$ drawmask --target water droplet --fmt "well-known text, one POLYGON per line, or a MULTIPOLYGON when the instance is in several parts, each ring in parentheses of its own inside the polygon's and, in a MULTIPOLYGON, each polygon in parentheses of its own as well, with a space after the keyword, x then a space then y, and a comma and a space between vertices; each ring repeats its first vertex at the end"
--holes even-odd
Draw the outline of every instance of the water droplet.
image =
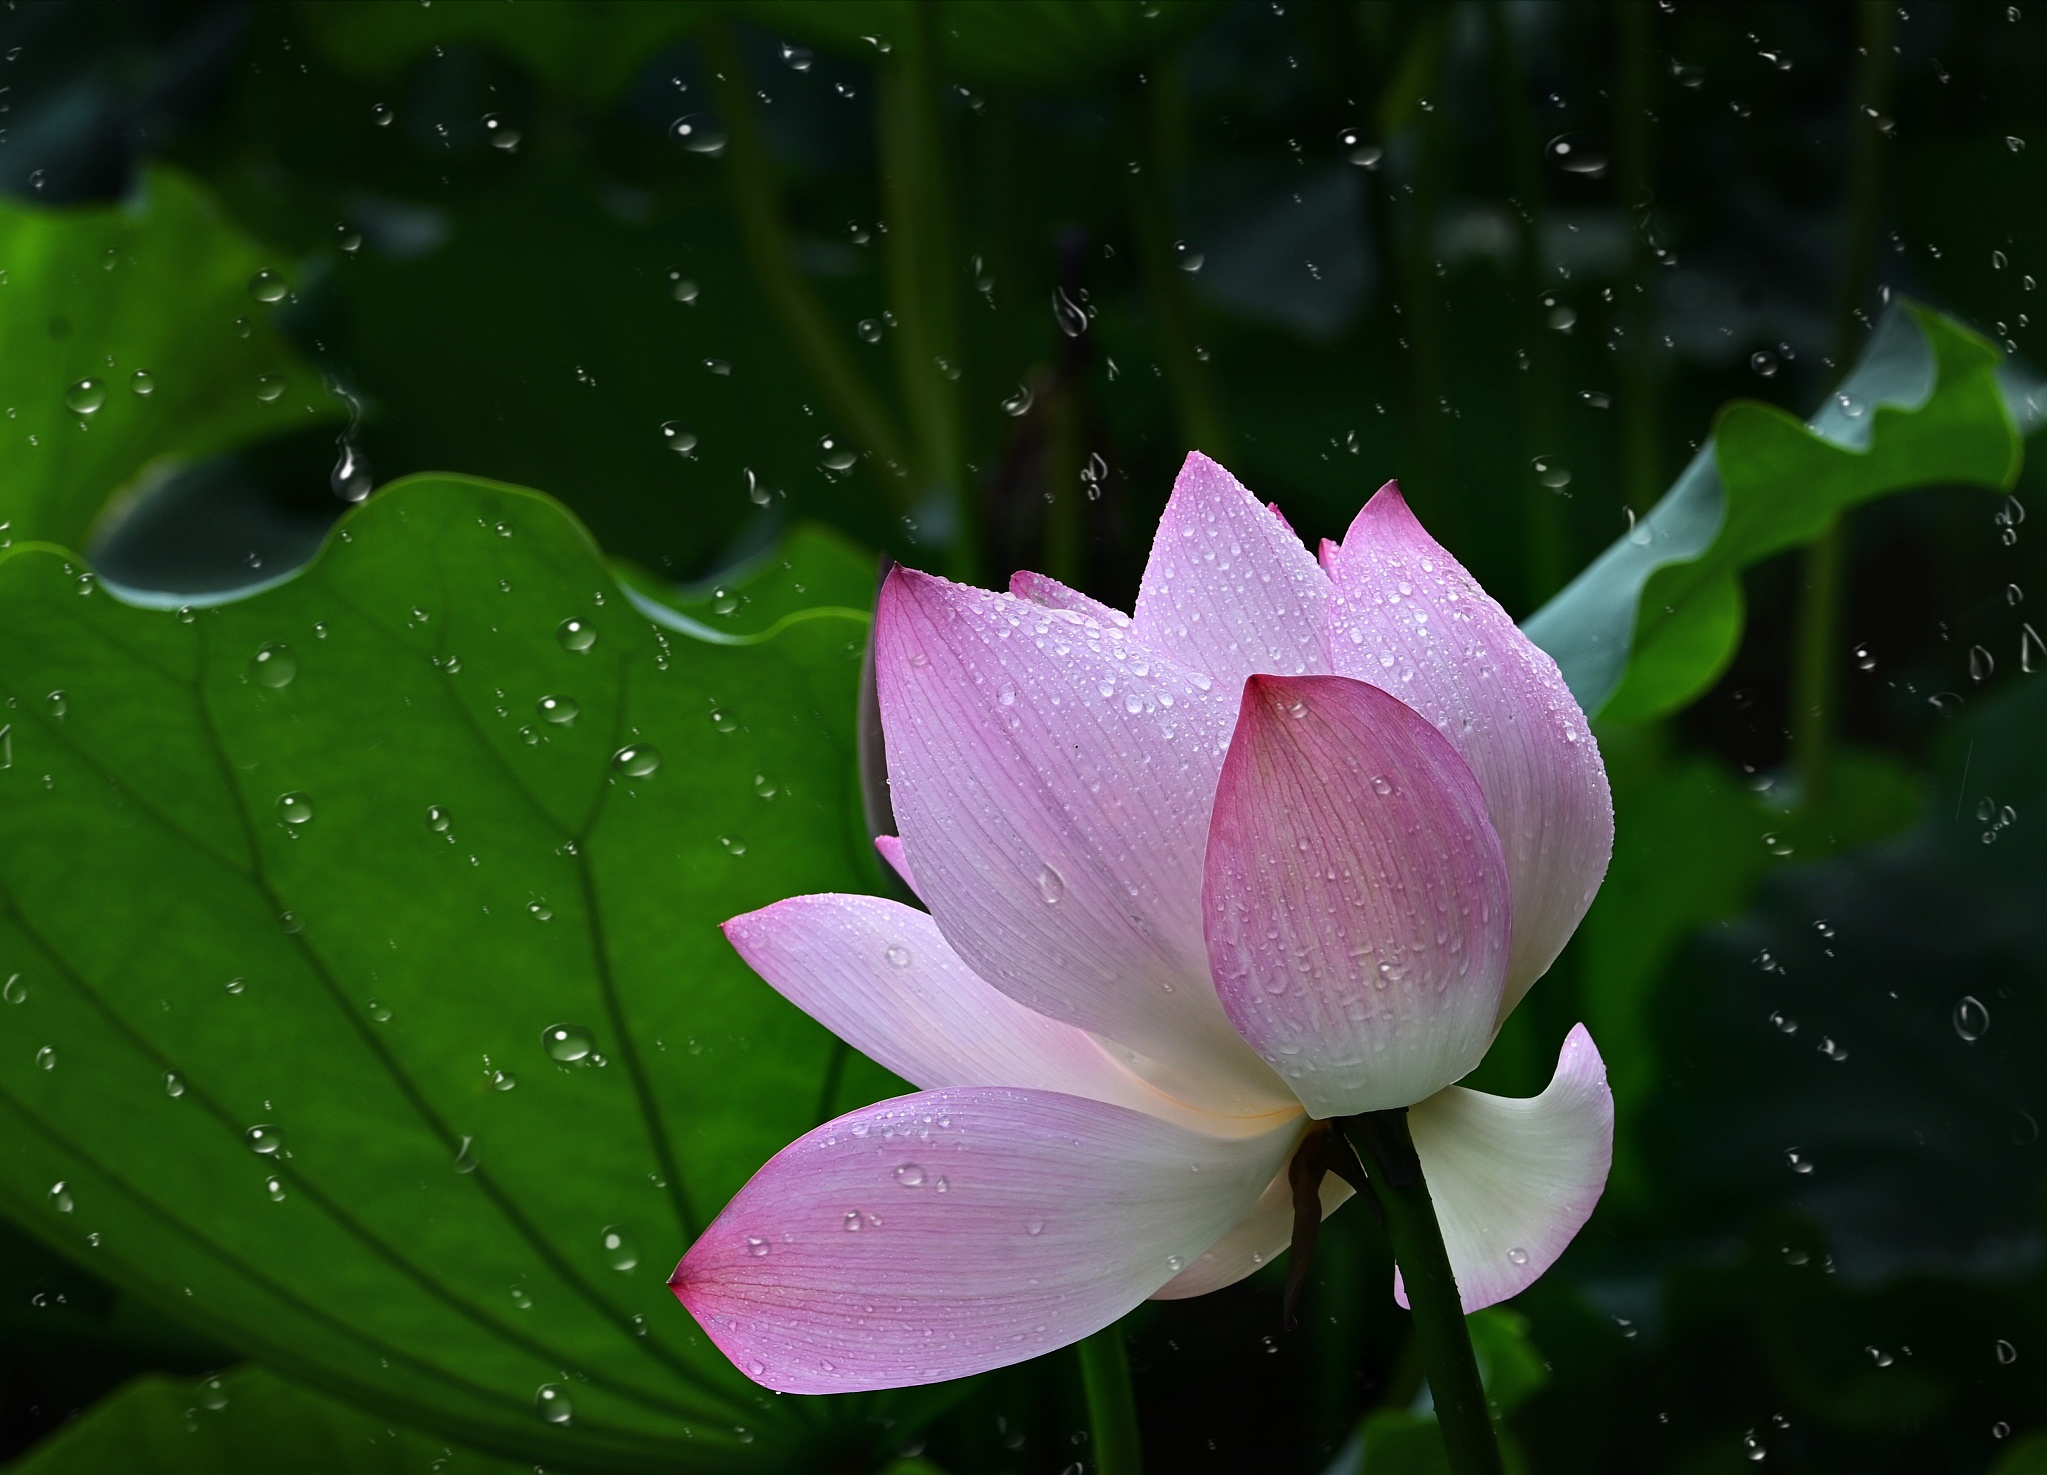
POLYGON ((166 1093, 171 1099, 181 1098, 185 1093, 186 1084, 183 1078, 175 1071, 165 1072, 164 1081, 166 1093))
POLYGON ((63 690, 52 690, 45 698, 45 709, 52 718, 61 719, 68 713, 68 698, 63 690))
POLYGON ((774 497, 774 491, 750 468, 743 468, 748 499, 757 506, 768 506, 774 497))
POLYGON ((1782 1033, 1789 1035, 1794 1034, 1798 1031, 1799 1025, 1796 1019, 1780 1010, 1772 1012, 1769 1016, 1769 1022, 1782 1033))
POLYGON ((1608 159, 1602 146, 1587 133, 1569 132, 1551 139, 1544 149, 1545 158, 1555 167, 1564 172, 1592 179, 1602 178, 1608 169, 1608 159))
POLYGON ((856 464, 857 458, 854 452, 833 436, 827 435, 819 440, 819 462, 824 468, 834 471, 847 471, 856 464))
POLYGON ((1184 241, 1176 241, 1173 247, 1174 259, 1180 269, 1190 274, 1197 274, 1205 263, 1205 256, 1200 252, 1193 249, 1184 241))
POLYGON ((391 1020, 394 1012, 390 1005, 382 1001, 373 998, 366 1003, 366 1011, 372 1020, 379 1023, 385 1023, 391 1020))
POLYGON ((1525 1248, 1516 1247, 1508 1249, 1505 1256, 1511 1263, 1517 1266, 1523 1266, 1528 1263, 1529 1255, 1525 1248))
POLYGON ((791 69, 801 72, 810 70, 813 59, 811 51, 804 47, 785 42, 780 45, 780 53, 783 60, 791 69))
POLYGON ((618 770, 632 777, 645 777, 655 773, 662 761, 660 751, 650 744, 629 744, 614 753, 613 764, 618 770))
POLYGON ((1985 681, 1994 673, 1995 662, 1990 652, 1980 644, 1971 647, 1968 656, 1969 669, 1972 680, 1979 683, 1985 681))
POLYGON ((708 114, 696 113, 677 118, 669 127, 669 136, 688 151, 709 156, 718 156, 726 146, 726 131, 717 120, 708 114))
POLYGON ((13 973, 6 981, 4 985, 0 985, 0 996, 6 1003, 18 1005, 25 1002, 28 995, 28 990, 19 973, 13 973))
POLYGON ((863 1227, 864 1222, 863 1215, 858 1210, 850 1210, 845 1212, 842 1219, 842 1228, 847 1232, 859 1232, 863 1227))
POLYGON ((106 389, 103 381, 89 377, 78 380, 68 388, 65 397, 66 407, 79 415, 90 415, 97 412, 104 404, 106 399, 106 389))
POLYGON ((1177 1273, 1185 1268, 1185 1260, 1182 1256, 1175 1254, 1166 1257, 1166 1265, 1170 1272, 1177 1273))
POLYGON ((480 1164, 480 1157, 475 1144, 475 1137, 463 1134, 460 1139, 453 1165, 455 1172, 466 1175, 475 1172, 480 1164))
POLYGON ((1820 1053, 1836 1063, 1844 1063, 1849 1057, 1849 1052, 1828 1036, 1824 1036, 1818 1047, 1820 1053))
POLYGON ((594 1048, 594 1036, 587 1028, 576 1024, 562 1023, 549 1027, 543 1034, 543 1046, 549 1057, 559 1062, 570 1063, 580 1061, 589 1056, 594 1048))
POLYGON ((543 720, 552 724, 564 726, 573 724, 580 713, 580 706, 573 698, 557 695, 548 695, 541 698, 536 705, 536 711, 543 720))
POLYGON ((2022 672, 2031 673, 2038 667, 2047 665, 2047 645, 2029 622, 2022 625, 2020 647, 2020 662, 2022 672))
POLYGON ((893 1175, 897 1183, 905 1187, 913 1188, 921 1186, 926 1182, 926 1171, 916 1162, 909 1162, 896 1167, 893 1175))
POLYGON ((556 633, 558 642, 564 649, 574 652, 586 652, 597 643, 598 633, 592 624, 579 618, 572 617, 561 622, 556 633))
POLYGON ((248 284, 249 294, 261 303, 274 303, 280 301, 287 295, 288 287, 283 275, 273 269, 265 268, 254 273, 248 284))
POLYGON ((2006 135, 2005 140, 2007 148, 2014 153, 2021 152, 2025 146, 2025 140, 2021 137, 2014 135, 2006 135))
POLYGON ((441 806, 429 806, 426 817, 426 826, 430 832, 437 834, 446 834, 452 829, 452 816, 449 810, 441 806))
POLYGON ((664 443, 670 451, 686 458, 692 458, 699 443, 698 436, 679 421, 671 420, 662 424, 659 428, 664 443))
POLYGON ((1952 1021, 1955 1032, 1964 1042, 1973 1043, 1981 1039, 1990 1026, 1989 1014, 1986 1006, 1973 995, 1966 995, 1955 1005, 1952 1015, 1952 1021))
POLYGON ((601 1232, 601 1245, 608 1265, 615 1271, 628 1272, 635 1268, 639 1262, 637 1247, 621 1225, 607 1225, 601 1232))
POLYGON ((540 1386, 536 1394, 536 1405, 541 1417, 550 1424, 567 1425, 572 1421, 573 1412, 568 1390, 564 1383, 548 1383, 540 1386))
POLYGON ((1354 165, 1369 170, 1377 169, 1384 156, 1382 147, 1367 140, 1358 129, 1347 127, 1339 131, 1337 137, 1339 145, 1345 152, 1346 159, 1354 165))
POLYGON ((290 646, 279 641, 262 645, 248 663, 248 677, 257 684, 274 689, 282 688, 290 684, 298 673, 298 664, 290 646))
POLYGON ((1994 1352, 1997 1362, 2003 1365, 2011 1365, 2017 1360, 2018 1354, 2013 1343, 2005 1339, 1998 1339, 1994 1345, 1994 1352))
POLYGON ((1553 490, 1561 490, 1569 485, 1572 479, 1572 473, 1554 456, 1541 456, 1534 458, 1532 465, 1538 481, 1544 487, 1553 490))
POLYGON ((1371 786, 1375 794, 1382 796, 1392 795, 1395 788, 1388 777, 1380 775, 1372 777, 1371 786))
POLYGON ((70 1214, 75 1210, 75 1200, 66 1182, 60 1180, 53 1185, 49 1191, 49 1197, 53 1210, 59 1213, 70 1214))
POLYGON ((1000 401, 1000 408, 1005 414, 1014 418, 1023 416, 1032 408, 1035 398, 1033 391, 1027 386, 1020 384, 1014 393, 1000 401))
POLYGON ((698 300, 700 293, 697 282, 684 276, 677 270, 671 270, 669 276, 671 283, 670 294, 673 300, 691 306, 698 300))
POLYGON ((527 908, 528 913, 538 921, 544 922, 552 920, 554 914, 553 909, 545 900, 537 899, 528 903, 527 908))
POLYGON ((300 825, 309 821, 313 814, 313 807, 308 795, 294 791, 280 795, 276 803, 279 816, 287 824, 300 825))
POLYGON ((856 335, 864 342, 870 344, 880 343, 885 327, 879 319, 868 318, 860 320, 856 325, 856 335))
POLYGON ((227 1407, 229 1399, 218 1376, 205 1379, 199 1386, 199 1401, 201 1405, 211 1411, 219 1412, 227 1407))
POLYGON ((1765 832, 1762 837, 1762 842, 1771 855, 1786 857, 1794 854, 1794 846, 1789 838, 1776 832, 1765 832))
POLYGON ((1058 870, 1048 862, 1041 865, 1035 879, 1037 888, 1042 900, 1049 905, 1058 903, 1064 896, 1066 888, 1065 880, 1058 870))
POLYGON ((1059 330, 1068 337, 1078 337, 1088 329, 1089 319, 1086 310, 1069 295, 1063 287, 1056 287, 1052 295, 1052 312, 1059 330))
POLYGON ((1750 354, 1749 365, 1753 372, 1764 378, 1774 377, 1779 369, 1779 360, 1775 354, 1766 350, 1760 350, 1750 354))
POLYGON ((240 995, 246 990, 246 980, 238 977, 226 981, 222 987, 231 995, 240 995))
POLYGON ((521 133, 499 114, 487 112, 480 120, 489 137, 492 147, 508 152, 516 151, 521 139, 521 133))
POLYGON ((252 1151, 260 1155, 273 1157, 279 1154, 283 1146, 283 1140, 280 1128, 269 1124, 258 1124, 247 1129, 244 1135, 246 1143, 252 1151))
POLYGON ((156 384, 155 376, 149 370, 139 369, 131 375, 130 382, 131 392, 140 397, 147 397, 153 394, 156 384))
POLYGON ((1803 1149, 1794 1147, 1786 1150, 1785 1159, 1788 1167, 1796 1174, 1807 1175, 1812 1174, 1814 1166, 1810 1157, 1803 1149))
POLYGON ((1032 1237, 1040 1236, 1045 1228, 1045 1220, 1041 1217, 1032 1217, 1027 1222, 1025 1226, 1027 1234, 1032 1237))
POLYGON ((277 374, 264 374, 257 379, 255 391, 256 397, 261 403, 273 403, 283 396, 288 383, 284 376, 277 374))
POLYGON ((750 1235, 745 1237, 745 1244, 748 1254, 753 1257, 765 1257, 771 1253, 771 1246, 765 1238, 750 1235))
POLYGON ((898 968, 907 968, 912 961, 912 955, 909 950, 899 944, 891 944, 885 948, 884 955, 887 962, 892 966, 898 968))

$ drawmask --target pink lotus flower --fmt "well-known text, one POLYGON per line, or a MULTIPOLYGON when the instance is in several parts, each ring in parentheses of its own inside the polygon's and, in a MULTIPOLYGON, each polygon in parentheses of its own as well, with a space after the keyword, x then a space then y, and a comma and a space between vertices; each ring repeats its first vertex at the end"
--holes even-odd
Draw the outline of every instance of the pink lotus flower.
MULTIPOLYGON (((898 568, 884 583, 873 647, 899 837, 877 842, 930 913, 864 894, 798 896, 724 924, 733 946, 782 995, 921 1090, 847 1114, 792 1143, 757 1173, 685 1255, 670 1284, 716 1344, 756 1382, 787 1392, 841 1392, 935 1382, 1018 1362, 1093 1334, 1148 1297, 1192 1297, 1237 1281, 1286 1247, 1294 1219, 1287 1164, 1316 1120, 1405 1107, 1467 1311, 1516 1295, 1554 1262, 1592 1211, 1610 1166, 1612 1111, 1602 1062, 1582 1025, 1568 1036, 1552 1084, 1535 1099, 1508 1100, 1456 1087, 1575 929, 1605 873, 1613 838, 1609 789, 1592 735, 1554 665, 1420 525, 1389 483, 1318 560, 1226 471, 1197 453, 1181 470, 1130 617, 1040 575, 1019 573, 1003 595, 898 568)), ((1333 1176, 1321 1188, 1325 1215, 1352 1192, 1333 1176)))

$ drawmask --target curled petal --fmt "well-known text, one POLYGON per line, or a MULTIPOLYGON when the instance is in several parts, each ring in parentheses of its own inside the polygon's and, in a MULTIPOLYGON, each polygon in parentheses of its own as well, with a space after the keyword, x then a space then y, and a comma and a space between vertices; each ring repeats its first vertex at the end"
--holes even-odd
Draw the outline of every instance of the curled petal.
POLYGON ((733 1199, 680 1263, 669 1284, 722 1352, 758 1383, 783 1392, 828 1393, 925 1384, 1016 1363, 1074 1342, 1116 1320, 1197 1258, 1256 1200, 1299 1136, 1298 1121, 1264 1137, 1221 1141, 1122 1108, 1054 1093, 985 1088, 928 1092, 861 1109, 811 1132, 776 1156, 733 1199))
POLYGON ((1287 1081, 1313 1116, 1327 1118, 1411 1105, 1475 1068, 1493 1035, 1510 931, 1504 859, 1472 772, 1442 735, 1411 709, 1375 687, 1343 677, 1256 677, 1245 683, 1238 726, 1219 782, 1205 866, 1204 908, 1212 970, 1227 1013, 1244 1037, 1287 1081))
MULTIPOLYGON (((1554 1264, 1589 1217, 1605 1185, 1612 1157, 1613 1107, 1603 1062, 1582 1023, 1567 1036, 1552 1083, 1537 1097, 1511 1100, 1454 1086, 1411 1108, 1408 1121, 1465 1309, 1468 1313, 1517 1295, 1554 1264)), ((1405 1292, 1396 1278, 1396 1297, 1406 1306, 1405 1292)))
POLYGON ((1185 461, 1157 530, 1135 608, 1131 633, 1142 642, 1208 674, 1233 692, 1253 673, 1297 674, 1329 672, 1325 629, 1331 589, 1327 576, 1276 510, 1262 504, 1218 464, 1196 451, 1185 461))
POLYGON ((877 850, 906 886, 921 900, 922 896, 912 870, 901 837, 890 835, 875 836, 874 843, 877 850))
POLYGON ((1454 745, 1475 773, 1504 848, 1512 888, 1514 931, 1501 1013, 1504 1017, 1561 951, 1588 907, 1610 860, 1613 834, 1611 798, 1605 771, 1585 718, 1550 656, 1532 644, 1491 596, 1422 527, 1391 482, 1360 511, 1341 547, 1325 544, 1324 557, 1337 591, 1329 609, 1333 669, 1384 688, 1429 719, 1454 745))
POLYGON ((1199 912, 1200 870, 1211 799, 1235 705, 1207 676, 1185 669, 1086 616, 897 569, 883 584, 873 647, 896 819, 939 930, 974 972, 1027 1007, 1209 1080, 1220 1110, 1269 1110, 1291 1103, 1286 1092, 1229 1027, 1209 980, 1199 912))
POLYGON ((1277 1120, 1225 1118, 1166 1096, 1118 1061, 1088 1034, 1028 1009, 974 975, 946 942, 930 915, 890 900, 864 895, 818 894, 795 897, 727 921, 723 930, 738 952, 776 990, 846 1042, 923 1090, 982 1085, 1045 1089, 1123 1105, 1221 1136, 1247 1135, 1272 1129, 1277 1120))

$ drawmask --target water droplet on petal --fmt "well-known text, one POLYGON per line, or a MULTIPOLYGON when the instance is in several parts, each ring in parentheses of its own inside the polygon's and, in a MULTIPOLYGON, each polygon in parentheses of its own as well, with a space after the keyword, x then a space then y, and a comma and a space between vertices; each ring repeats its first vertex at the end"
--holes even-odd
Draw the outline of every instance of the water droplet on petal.
POLYGON ((891 966, 899 969, 908 967, 912 961, 912 955, 908 949, 898 944, 891 944, 884 949, 884 957, 891 966))
POLYGON ((1516 1266, 1522 1266, 1527 1264, 1529 1259, 1528 1253, 1523 1247, 1513 1247, 1506 1252, 1507 1259, 1516 1266))
POLYGON ((1065 880, 1058 870, 1049 863, 1043 863, 1036 876, 1036 886, 1042 900, 1048 905, 1056 904, 1063 898, 1066 888, 1065 880))
POLYGON ((909 1162, 896 1167, 893 1175, 897 1183, 905 1187, 913 1188, 921 1186, 926 1182, 926 1171, 916 1162, 909 1162))

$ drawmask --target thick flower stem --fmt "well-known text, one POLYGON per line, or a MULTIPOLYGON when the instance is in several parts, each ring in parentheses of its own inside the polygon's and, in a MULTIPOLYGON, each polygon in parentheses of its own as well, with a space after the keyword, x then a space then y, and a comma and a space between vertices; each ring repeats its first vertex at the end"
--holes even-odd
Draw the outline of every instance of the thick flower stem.
POLYGON ((1102 1475, 1142 1475, 1143 1464, 1136 1404, 1123 1329, 1118 1322, 1082 1340, 1077 1347, 1090 1421, 1094 1458, 1092 1468, 1102 1475))
POLYGON ((1403 1109, 1345 1118, 1342 1126, 1367 1170, 1401 1274, 1452 1475, 1502 1475, 1501 1456, 1451 1265, 1403 1109))

